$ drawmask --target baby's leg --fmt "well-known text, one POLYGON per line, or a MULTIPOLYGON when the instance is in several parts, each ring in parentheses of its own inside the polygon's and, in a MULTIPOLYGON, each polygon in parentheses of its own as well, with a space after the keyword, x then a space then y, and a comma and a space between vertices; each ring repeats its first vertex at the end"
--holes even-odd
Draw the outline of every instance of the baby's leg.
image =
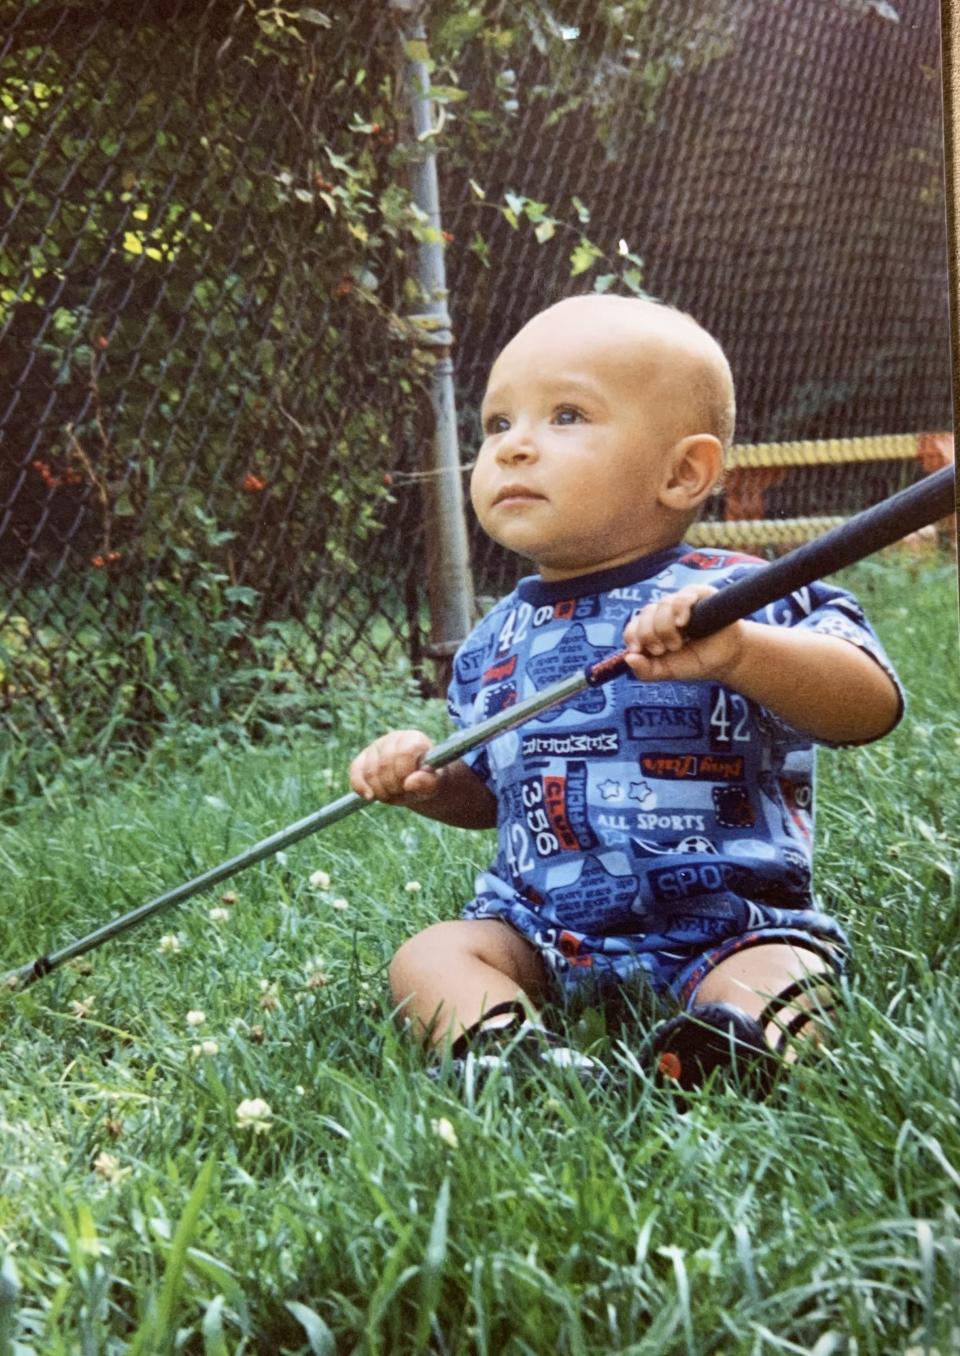
POLYGON ((726 958, 712 969, 699 987, 691 1011, 695 1013, 697 1006, 708 1003, 728 1003, 758 1020, 765 1016, 764 1035, 771 1048, 777 1049, 785 1032, 791 1032, 793 1038, 783 1043, 783 1057, 789 1061, 796 1060, 799 1042, 809 1040, 819 1044, 822 1038, 822 1024, 817 1024, 817 1016, 831 1009, 835 969, 823 955, 803 946, 778 941, 753 946, 726 958), (782 1003, 777 1002, 779 995, 785 995, 782 1003))
POLYGON ((714 1072, 735 1070, 744 1090, 761 1097, 770 1089, 781 1061, 794 1062, 804 1045, 811 1048, 822 1041, 821 1018, 830 1012, 836 971, 828 956, 798 943, 773 940, 734 952, 718 961, 703 979, 686 1010, 660 1027, 653 1040, 658 1073, 684 1090, 698 1087, 714 1072))
POLYGON ((454 1039, 477 1024, 488 1010, 500 1003, 526 999, 532 1005, 542 994, 546 984, 546 970, 537 950, 505 923, 493 919, 481 920, 451 920, 432 925, 400 946, 390 966, 390 983, 394 1001, 412 1022, 415 1036, 437 1046, 450 1034, 454 1039))

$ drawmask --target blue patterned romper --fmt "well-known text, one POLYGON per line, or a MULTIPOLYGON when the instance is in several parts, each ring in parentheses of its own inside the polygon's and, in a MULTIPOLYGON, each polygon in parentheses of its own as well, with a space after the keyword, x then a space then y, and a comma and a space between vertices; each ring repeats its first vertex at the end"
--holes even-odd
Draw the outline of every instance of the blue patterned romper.
MULTIPOLYGON (((499 847, 493 864, 479 875, 464 917, 504 920, 537 948, 562 991, 570 992, 588 979, 600 985, 645 979, 659 996, 689 1005, 710 968, 737 950, 762 942, 784 939, 818 952, 842 970, 848 940, 838 922, 817 907, 812 894, 812 848, 814 817, 814 749, 812 740, 732 689, 711 681, 642 683, 628 675, 582 693, 470 753, 465 760, 497 797, 499 847)), ((682 544, 604 572, 556 582, 528 576, 480 622, 455 657, 448 707, 456 725, 466 728, 620 648, 624 627, 634 611, 689 584, 706 583, 721 589, 764 562, 722 550, 698 550, 682 544)), ((882 647, 852 594, 819 582, 752 615, 763 624, 804 627, 843 638, 872 655, 901 689, 882 647)))

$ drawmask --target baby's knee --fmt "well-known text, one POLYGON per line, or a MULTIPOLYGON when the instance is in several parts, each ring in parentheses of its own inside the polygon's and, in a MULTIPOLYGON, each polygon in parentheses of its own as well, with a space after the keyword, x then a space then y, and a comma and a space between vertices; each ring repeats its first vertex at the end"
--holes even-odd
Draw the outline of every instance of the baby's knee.
POLYGON ((389 968, 389 981, 395 1001, 399 1001, 418 989, 421 977, 437 974, 437 965, 449 964, 452 958, 467 949, 467 939, 462 934, 463 920, 449 920, 433 924, 403 942, 392 958, 389 968))

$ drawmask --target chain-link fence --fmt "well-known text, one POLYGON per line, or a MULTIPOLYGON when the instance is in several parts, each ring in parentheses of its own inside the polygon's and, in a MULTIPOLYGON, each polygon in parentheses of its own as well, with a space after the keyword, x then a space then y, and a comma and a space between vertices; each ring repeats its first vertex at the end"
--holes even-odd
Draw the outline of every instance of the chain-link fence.
MULTIPOLYGON (((463 247, 479 234, 484 248, 452 251, 451 287, 459 348, 458 376, 467 445, 477 437, 471 418, 481 398, 488 360, 532 312, 571 291, 569 256, 581 232, 606 253, 584 276, 587 291, 625 248, 642 257, 641 284, 652 294, 693 313, 726 348, 738 384, 738 444, 801 443, 948 430, 952 428, 938 6, 924 2, 895 6, 882 0, 750 0, 732 3, 667 0, 643 5, 554 5, 559 27, 511 50, 510 70, 471 71, 468 82, 502 89, 500 138, 481 162, 453 151, 445 158, 445 220, 463 247), (544 245, 537 238, 537 209, 520 204, 520 230, 485 205, 510 194, 543 203, 565 222, 544 245)), ((766 519, 842 516, 879 500, 924 473, 920 462, 881 448, 868 461, 834 446, 832 455, 794 456, 790 475, 768 475, 762 499, 766 519)), ((506 578, 501 554, 477 535, 473 555, 484 589, 497 593, 506 578)), ((707 506, 706 520, 723 520, 736 506, 719 495, 707 506)))
POLYGON ((398 653, 398 633, 415 649, 421 633, 415 571, 421 518, 411 473, 430 425, 417 356, 393 317, 404 311, 404 251, 380 247, 373 276, 367 208, 392 192, 395 110, 371 117, 402 56, 390 15, 334 24, 310 9, 296 26, 237 4, 99 3, 70 6, 27 3, 12 18, 2 47, 4 196, 0 325, 4 379, 2 422, 3 699, 15 721, 33 713, 55 737, 86 710, 101 732, 144 729, 185 710, 236 719, 255 697, 259 714, 280 716, 295 696, 298 673, 320 681, 359 649, 381 661, 398 653))
MULTIPOLYGON (((415 254, 425 244, 446 247, 463 463, 470 463, 485 372, 498 347, 535 311, 561 296, 595 287, 648 292, 692 311, 725 345, 738 379, 741 443, 944 431, 951 426, 937 10, 934 0, 631 0, 434 0, 434 4, 268 5, 261 0, 4 0, 0 49, 0 507, 0 695, 10 749, 27 744, 38 726, 59 742, 98 749, 182 715, 244 725, 302 715, 345 670, 421 674, 429 623, 424 595, 424 494, 432 468, 434 354, 412 317, 424 310, 415 254), (412 166, 438 154, 442 223, 409 196, 412 166), (430 61, 434 125, 418 135, 411 120, 411 63, 430 61)), ((762 489, 767 515, 845 513, 882 497, 921 471, 915 460, 894 458, 814 466, 762 489)), ((496 592, 523 568, 473 534, 473 564, 481 592, 496 592)), ((708 517, 730 517, 721 494, 708 517)))

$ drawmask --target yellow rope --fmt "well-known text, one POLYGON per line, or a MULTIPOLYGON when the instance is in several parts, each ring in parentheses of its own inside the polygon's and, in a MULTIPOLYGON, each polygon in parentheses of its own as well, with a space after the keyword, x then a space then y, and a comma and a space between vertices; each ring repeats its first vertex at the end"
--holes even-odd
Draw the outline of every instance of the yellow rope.
POLYGON ((755 444, 735 446, 731 449, 727 461, 727 468, 789 466, 910 459, 917 455, 918 435, 913 434, 755 444))
POLYGON ((770 520, 706 521, 694 523, 684 535, 686 541, 698 546, 738 549, 746 547, 753 549, 768 545, 790 546, 811 540, 846 521, 843 516, 823 516, 770 520))
MULTIPOLYGON (((730 477, 726 488, 728 511, 746 513, 762 504, 764 490, 786 478, 786 467, 915 460, 919 456, 927 434, 910 434, 740 445, 732 448, 727 458, 726 471, 783 468, 783 473, 772 477, 730 477)), ((772 546, 786 548, 812 540, 848 520, 841 516, 818 516, 773 519, 758 517, 722 521, 703 520, 693 525, 685 535, 687 540, 698 546, 751 550, 772 546)), ((717 489, 723 492, 723 481, 717 489)))

